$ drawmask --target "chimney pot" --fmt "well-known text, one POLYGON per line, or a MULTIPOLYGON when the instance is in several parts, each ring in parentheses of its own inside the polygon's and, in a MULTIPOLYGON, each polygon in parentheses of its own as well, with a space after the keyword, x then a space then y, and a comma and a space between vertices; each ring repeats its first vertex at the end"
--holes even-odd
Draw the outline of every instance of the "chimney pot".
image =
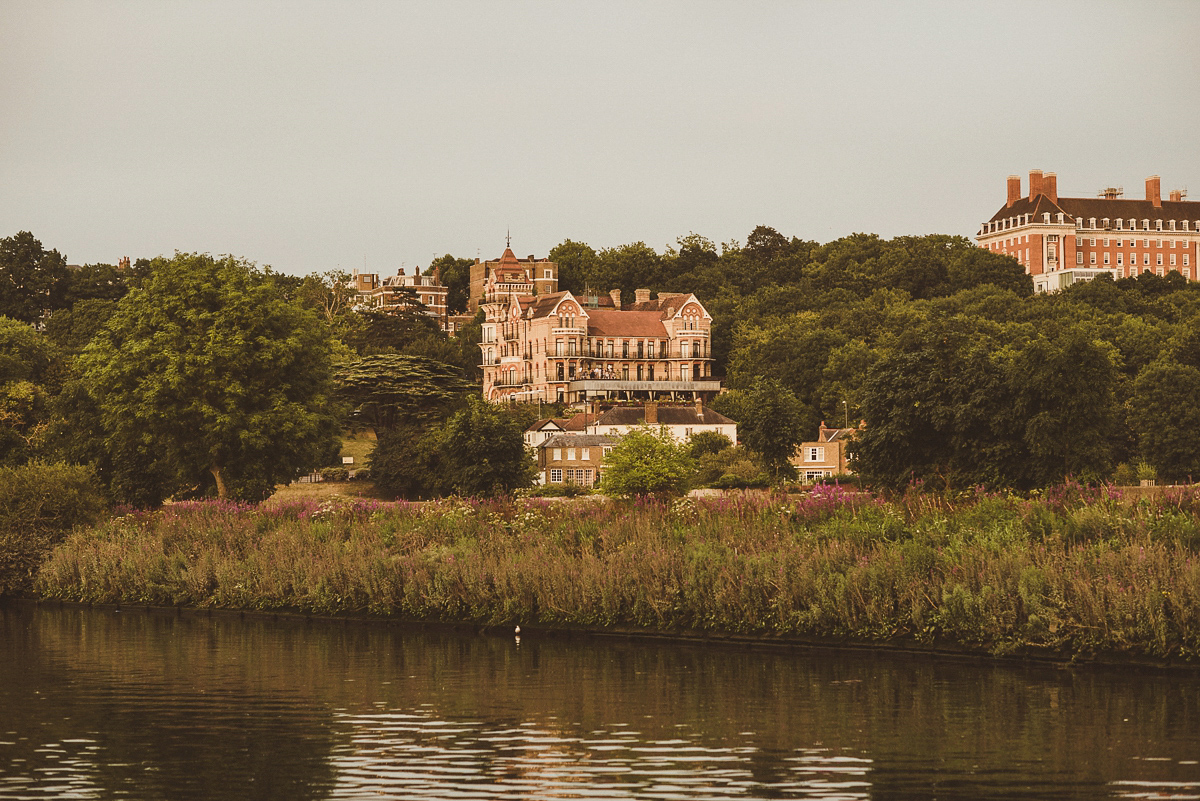
POLYGON ((1044 174, 1042 184, 1043 192, 1051 202, 1056 203, 1058 202, 1056 173, 1051 172, 1044 174))
POLYGON ((1006 207, 1011 207, 1021 196, 1021 180, 1019 176, 1015 175, 1010 175, 1007 180, 1007 196, 1006 207))
POLYGON ((1041 170, 1031 170, 1029 174, 1030 193, 1029 197, 1031 201, 1035 200, 1037 196, 1043 194, 1043 175, 1041 170))

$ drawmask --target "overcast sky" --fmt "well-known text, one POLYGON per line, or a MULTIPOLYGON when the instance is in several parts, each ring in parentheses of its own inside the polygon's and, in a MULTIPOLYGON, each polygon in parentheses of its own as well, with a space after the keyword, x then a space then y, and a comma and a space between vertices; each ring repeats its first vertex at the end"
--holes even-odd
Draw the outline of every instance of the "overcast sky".
POLYGON ((602 248, 641 240, 660 250, 692 231, 718 242, 741 240, 758 224, 821 243, 859 230, 889 236, 939 232, 970 236, 1004 201, 1006 176, 1036 168, 1057 172, 1060 194, 1087 196, 1110 184, 1143 198, 1145 176, 1161 174, 1163 189, 1200 187, 1200 2, 726 2, 102 2, 0 1, 0 236, 27 230, 77 264, 188 251, 230 253, 291 273, 357 268, 386 273, 428 264, 434 254, 495 258, 510 227, 515 252, 541 256, 567 237, 602 248))

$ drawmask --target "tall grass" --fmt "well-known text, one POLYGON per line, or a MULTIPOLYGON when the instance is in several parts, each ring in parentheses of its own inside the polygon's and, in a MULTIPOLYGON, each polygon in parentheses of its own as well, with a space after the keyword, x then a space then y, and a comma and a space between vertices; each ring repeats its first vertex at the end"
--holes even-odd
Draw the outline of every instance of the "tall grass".
POLYGON ((267 509, 217 502, 174 505, 157 512, 126 515, 73 535, 43 565, 35 586, 44 597, 76 601, 361 614, 491 624, 633 628, 644 630, 956 645, 998 653, 1030 651, 1070 655, 1098 654, 1194 660, 1200 653, 1200 495, 1190 490, 1130 505, 1112 493, 1063 488, 1033 499, 981 494, 955 500, 913 493, 892 503, 821 486, 806 498, 732 496, 711 500, 557 503, 542 501, 446 501, 420 505, 356 500, 297 503, 267 509))

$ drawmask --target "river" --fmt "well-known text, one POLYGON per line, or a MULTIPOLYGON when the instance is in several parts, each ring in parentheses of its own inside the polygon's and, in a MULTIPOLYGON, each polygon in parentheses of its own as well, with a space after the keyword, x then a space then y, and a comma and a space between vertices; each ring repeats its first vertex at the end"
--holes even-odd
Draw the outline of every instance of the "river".
POLYGON ((1200 798, 1200 681, 1195 673, 1011 664, 865 651, 796 649, 580 636, 499 635, 373 623, 12 605, 0 608, 0 799, 97 798, 170 799, 446 798, 451 799, 629 798, 687 799, 814 798, 827 799, 1200 798))

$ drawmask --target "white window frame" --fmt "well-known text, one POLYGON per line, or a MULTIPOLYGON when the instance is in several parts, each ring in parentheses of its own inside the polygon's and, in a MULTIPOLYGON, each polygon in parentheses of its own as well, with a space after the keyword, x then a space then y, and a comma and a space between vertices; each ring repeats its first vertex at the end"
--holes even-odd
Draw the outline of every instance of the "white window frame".
POLYGON ((563 470, 555 468, 549 471, 549 479, 550 483, 563 483, 563 470))

